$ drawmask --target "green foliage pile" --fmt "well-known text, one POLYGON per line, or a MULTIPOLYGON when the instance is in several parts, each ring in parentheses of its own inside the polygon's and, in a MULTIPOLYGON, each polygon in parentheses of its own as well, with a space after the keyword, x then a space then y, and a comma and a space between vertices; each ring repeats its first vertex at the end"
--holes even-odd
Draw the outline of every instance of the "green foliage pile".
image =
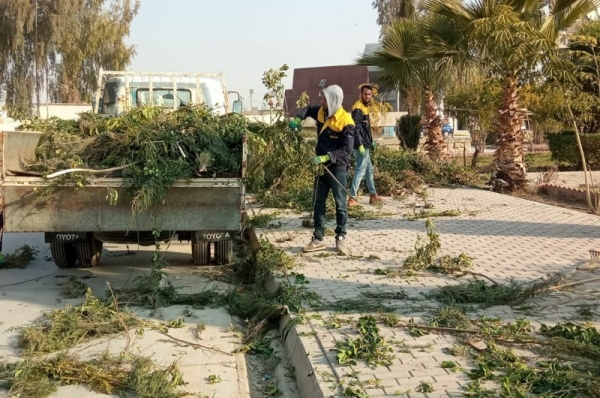
POLYGON ((414 150, 418 149, 419 142, 421 135, 421 116, 417 115, 410 116, 406 115, 400 118, 398 122, 397 137, 403 144, 406 148, 414 150))
POLYGON ((407 183, 414 183, 415 174, 421 178, 424 183, 433 186, 449 186, 453 185, 468 186, 478 185, 481 181, 481 177, 474 171, 464 167, 453 161, 436 163, 424 156, 424 154, 414 151, 401 151, 389 148, 382 147, 377 149, 373 153, 373 158, 378 172, 383 172, 395 177, 398 183, 403 186, 407 183))
POLYGON ((124 396, 129 393, 141 398, 178 398, 187 394, 175 390, 184 383, 178 366, 175 362, 164 368, 157 367, 150 359, 141 357, 120 357, 105 355, 93 360, 83 361, 75 357, 66 355, 59 355, 53 359, 31 360, 10 364, 0 364, 0 387, 8 389, 11 396, 45 398, 50 396, 61 385, 85 385, 97 393, 124 396))
MULTIPOLYGON (((244 117, 234 114, 222 116, 214 115, 204 107, 190 107, 167 113, 159 107, 145 107, 136 109, 117 117, 103 117, 89 113, 81 115, 81 120, 67 121, 54 118, 43 120, 36 119, 22 126, 22 130, 43 131, 43 135, 36 151, 36 158, 27 165, 29 170, 46 174, 65 169, 75 168, 98 169, 123 168, 112 175, 125 178, 129 182, 135 210, 144 210, 162 202, 168 189, 176 180, 193 178, 230 177, 239 177, 241 172, 243 136, 248 133, 248 122, 244 117)), ((83 179, 84 175, 76 173, 65 176, 62 180, 83 179)))
MULTIPOLYGON (((135 109, 118 117, 104 117, 88 113, 81 114, 80 120, 36 119, 20 127, 24 130, 42 131, 43 135, 36 151, 36 158, 29 161, 27 168, 45 175, 61 170, 76 168, 102 170, 118 168, 111 172, 96 174, 101 176, 122 177, 128 182, 133 208, 138 211, 149 209, 163 201, 168 189, 175 181, 195 178, 240 177, 242 165, 243 136, 248 137, 249 149, 246 181, 249 191, 256 193, 259 201, 267 207, 312 210, 314 177, 323 173, 320 167, 313 166, 310 161, 314 156, 314 143, 291 131, 283 121, 272 125, 250 122, 242 116, 234 114, 220 116, 210 113, 205 107, 187 107, 169 113, 157 107, 144 107, 135 109)), ((404 190, 419 190, 423 184, 439 186, 452 185, 471 185, 479 183, 477 175, 453 162, 434 163, 416 151, 401 151, 379 147, 374 153, 374 160, 377 166, 375 177, 381 186, 380 194, 391 194, 404 190)), ((58 184, 70 181, 82 187, 86 184, 86 172, 74 172, 53 179, 58 184)))
POLYGON ((13 253, 3 254, 0 253, 0 269, 19 268, 26 268, 28 264, 36 258, 38 251, 34 248, 30 246, 25 244, 15 250, 13 253))
MULTIPOLYGON (((573 165, 581 165, 581 158, 577 144, 574 131, 563 131, 563 132, 545 135, 548 141, 549 148, 552 154, 552 160, 573 165)), ((586 156, 586 160, 590 165, 595 166, 600 165, 600 134, 581 134, 581 140, 583 149, 586 156)))
POLYGON ((438 253, 441 249, 441 243, 439 237, 439 231, 432 221, 428 218, 425 223, 427 231, 427 239, 424 243, 418 234, 414 247, 415 253, 407 257, 402 264, 404 268, 414 271, 427 270, 435 273, 452 274, 456 272, 463 272, 472 266, 472 259, 469 255, 462 253, 456 257, 447 255, 437 258, 438 253))
POLYGON ((357 324, 358 338, 347 338, 343 341, 336 341, 337 358, 339 363, 343 365, 356 365, 356 360, 362 360, 367 364, 373 366, 381 365, 387 366, 392 364, 394 356, 392 355, 393 349, 379 333, 379 329, 377 325, 377 320, 371 315, 360 317, 357 324))
POLYGON ((555 273, 548 276, 529 281, 522 282, 512 279, 504 284, 495 283, 489 284, 481 280, 475 280, 468 283, 452 286, 444 286, 438 289, 433 293, 433 297, 437 300, 448 305, 459 304, 480 304, 484 306, 505 305, 519 302, 527 298, 544 293, 549 288, 558 284, 562 279, 563 275, 559 273, 555 273))
POLYGON ((22 350, 22 355, 29 356, 45 354, 72 348, 78 344, 96 338, 125 332, 130 329, 142 326, 142 322, 131 313, 119 310, 116 302, 99 299, 93 296, 91 290, 88 289, 83 303, 77 306, 68 306, 64 309, 52 311, 44 314, 42 318, 31 325, 20 328, 18 345, 22 350))
MULTIPOLYGON (((314 155, 314 142, 305 140, 282 125, 274 126, 261 126, 253 131, 260 139, 260 147, 256 145, 258 152, 250 154, 248 175, 249 189, 257 194, 257 200, 267 207, 280 208, 289 208, 301 211, 311 211, 313 204, 313 190, 314 178, 323 173, 320 167, 314 167, 309 163, 314 155)), ((405 190, 412 191, 419 191, 424 183, 433 186, 444 186, 457 185, 474 186, 480 184, 481 180, 475 171, 465 168, 454 162, 435 163, 426 158, 423 154, 413 151, 393 149, 382 147, 373 151, 373 158, 376 166, 375 175, 378 191, 381 195, 391 195, 405 190)))

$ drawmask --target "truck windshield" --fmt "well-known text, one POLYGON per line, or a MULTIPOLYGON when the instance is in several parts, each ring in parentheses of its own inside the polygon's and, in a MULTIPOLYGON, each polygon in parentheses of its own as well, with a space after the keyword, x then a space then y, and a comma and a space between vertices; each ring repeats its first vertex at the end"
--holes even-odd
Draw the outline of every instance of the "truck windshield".
MULTIPOLYGON (((184 89, 178 89, 176 95, 173 95, 173 89, 155 88, 152 92, 152 101, 153 105, 168 108, 178 107, 188 105, 192 102, 192 95, 190 90, 184 89)), ((137 106, 151 105, 149 88, 137 88, 135 102, 137 106)))

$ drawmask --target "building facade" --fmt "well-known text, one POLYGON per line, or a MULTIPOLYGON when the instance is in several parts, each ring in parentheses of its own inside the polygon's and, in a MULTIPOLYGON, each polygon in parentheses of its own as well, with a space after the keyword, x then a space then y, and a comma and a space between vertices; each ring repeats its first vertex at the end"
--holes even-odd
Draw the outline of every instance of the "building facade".
MULTIPOLYGON (((340 86, 344 92, 344 101, 343 106, 348 110, 359 97, 359 93, 358 88, 360 84, 367 83, 376 83, 377 77, 377 69, 372 67, 353 65, 341 65, 337 66, 312 67, 294 69, 292 88, 285 91, 285 108, 289 116, 294 116, 299 110, 296 103, 305 90, 309 96, 311 105, 320 105, 319 90, 320 90, 319 83, 325 78, 325 86, 336 84, 340 86)), ((381 93, 383 101, 389 103, 394 111, 405 111, 404 106, 397 90, 389 93, 381 93)), ((381 48, 379 42, 365 45, 364 54, 369 55, 381 48)))

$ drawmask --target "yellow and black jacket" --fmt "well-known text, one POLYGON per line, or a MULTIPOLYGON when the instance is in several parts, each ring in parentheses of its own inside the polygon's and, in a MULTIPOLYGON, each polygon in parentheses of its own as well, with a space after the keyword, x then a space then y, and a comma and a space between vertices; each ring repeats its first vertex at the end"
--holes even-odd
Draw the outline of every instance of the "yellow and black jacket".
POLYGON ((350 159, 353 147, 355 131, 355 125, 351 115, 341 107, 332 117, 327 119, 325 111, 319 106, 310 106, 301 110, 297 117, 304 119, 311 116, 316 122, 318 135, 317 139, 316 152, 317 156, 329 155, 331 160, 325 164, 331 172, 338 171, 348 171, 350 164, 350 159))
POLYGON ((358 149, 362 144, 366 149, 370 149, 373 141, 371 129, 370 112, 371 105, 367 105, 360 99, 352 106, 352 117, 356 126, 356 129, 354 143, 354 149, 358 149))
POLYGON ((324 109, 320 106, 308 106, 300 110, 297 117, 303 120, 309 117, 315 120, 316 124, 317 132, 320 132, 325 122, 326 117, 326 113, 324 109))

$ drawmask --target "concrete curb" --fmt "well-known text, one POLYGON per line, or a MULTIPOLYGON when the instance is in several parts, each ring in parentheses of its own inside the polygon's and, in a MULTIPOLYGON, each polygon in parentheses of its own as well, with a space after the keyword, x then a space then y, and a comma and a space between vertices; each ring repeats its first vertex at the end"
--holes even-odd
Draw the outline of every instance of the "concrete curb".
POLYGON ((246 397, 251 398, 249 381, 248 372, 245 359, 244 354, 239 354, 235 354, 236 364, 237 370, 238 380, 237 380, 240 397, 246 397))
MULTIPOLYGON (((568 187, 560 185, 548 183, 538 185, 538 189, 539 191, 553 196, 559 199, 579 202, 587 204, 587 197, 586 190, 568 187)), ((593 202, 597 201, 600 194, 595 192, 591 192, 590 195, 593 202)))
MULTIPOLYGON (((302 398, 326 398, 319 384, 314 369, 309 358, 309 352, 300 338, 296 327, 293 323, 293 319, 288 315, 283 315, 279 321, 279 330, 280 334, 284 340, 284 345, 291 362, 294 367, 294 374, 302 398)), ((260 245, 260 241, 254 228, 251 228, 246 231, 252 250, 256 250, 260 245)), ((267 291, 274 292, 279 286, 273 274, 270 271, 266 278, 265 287, 267 291)))

